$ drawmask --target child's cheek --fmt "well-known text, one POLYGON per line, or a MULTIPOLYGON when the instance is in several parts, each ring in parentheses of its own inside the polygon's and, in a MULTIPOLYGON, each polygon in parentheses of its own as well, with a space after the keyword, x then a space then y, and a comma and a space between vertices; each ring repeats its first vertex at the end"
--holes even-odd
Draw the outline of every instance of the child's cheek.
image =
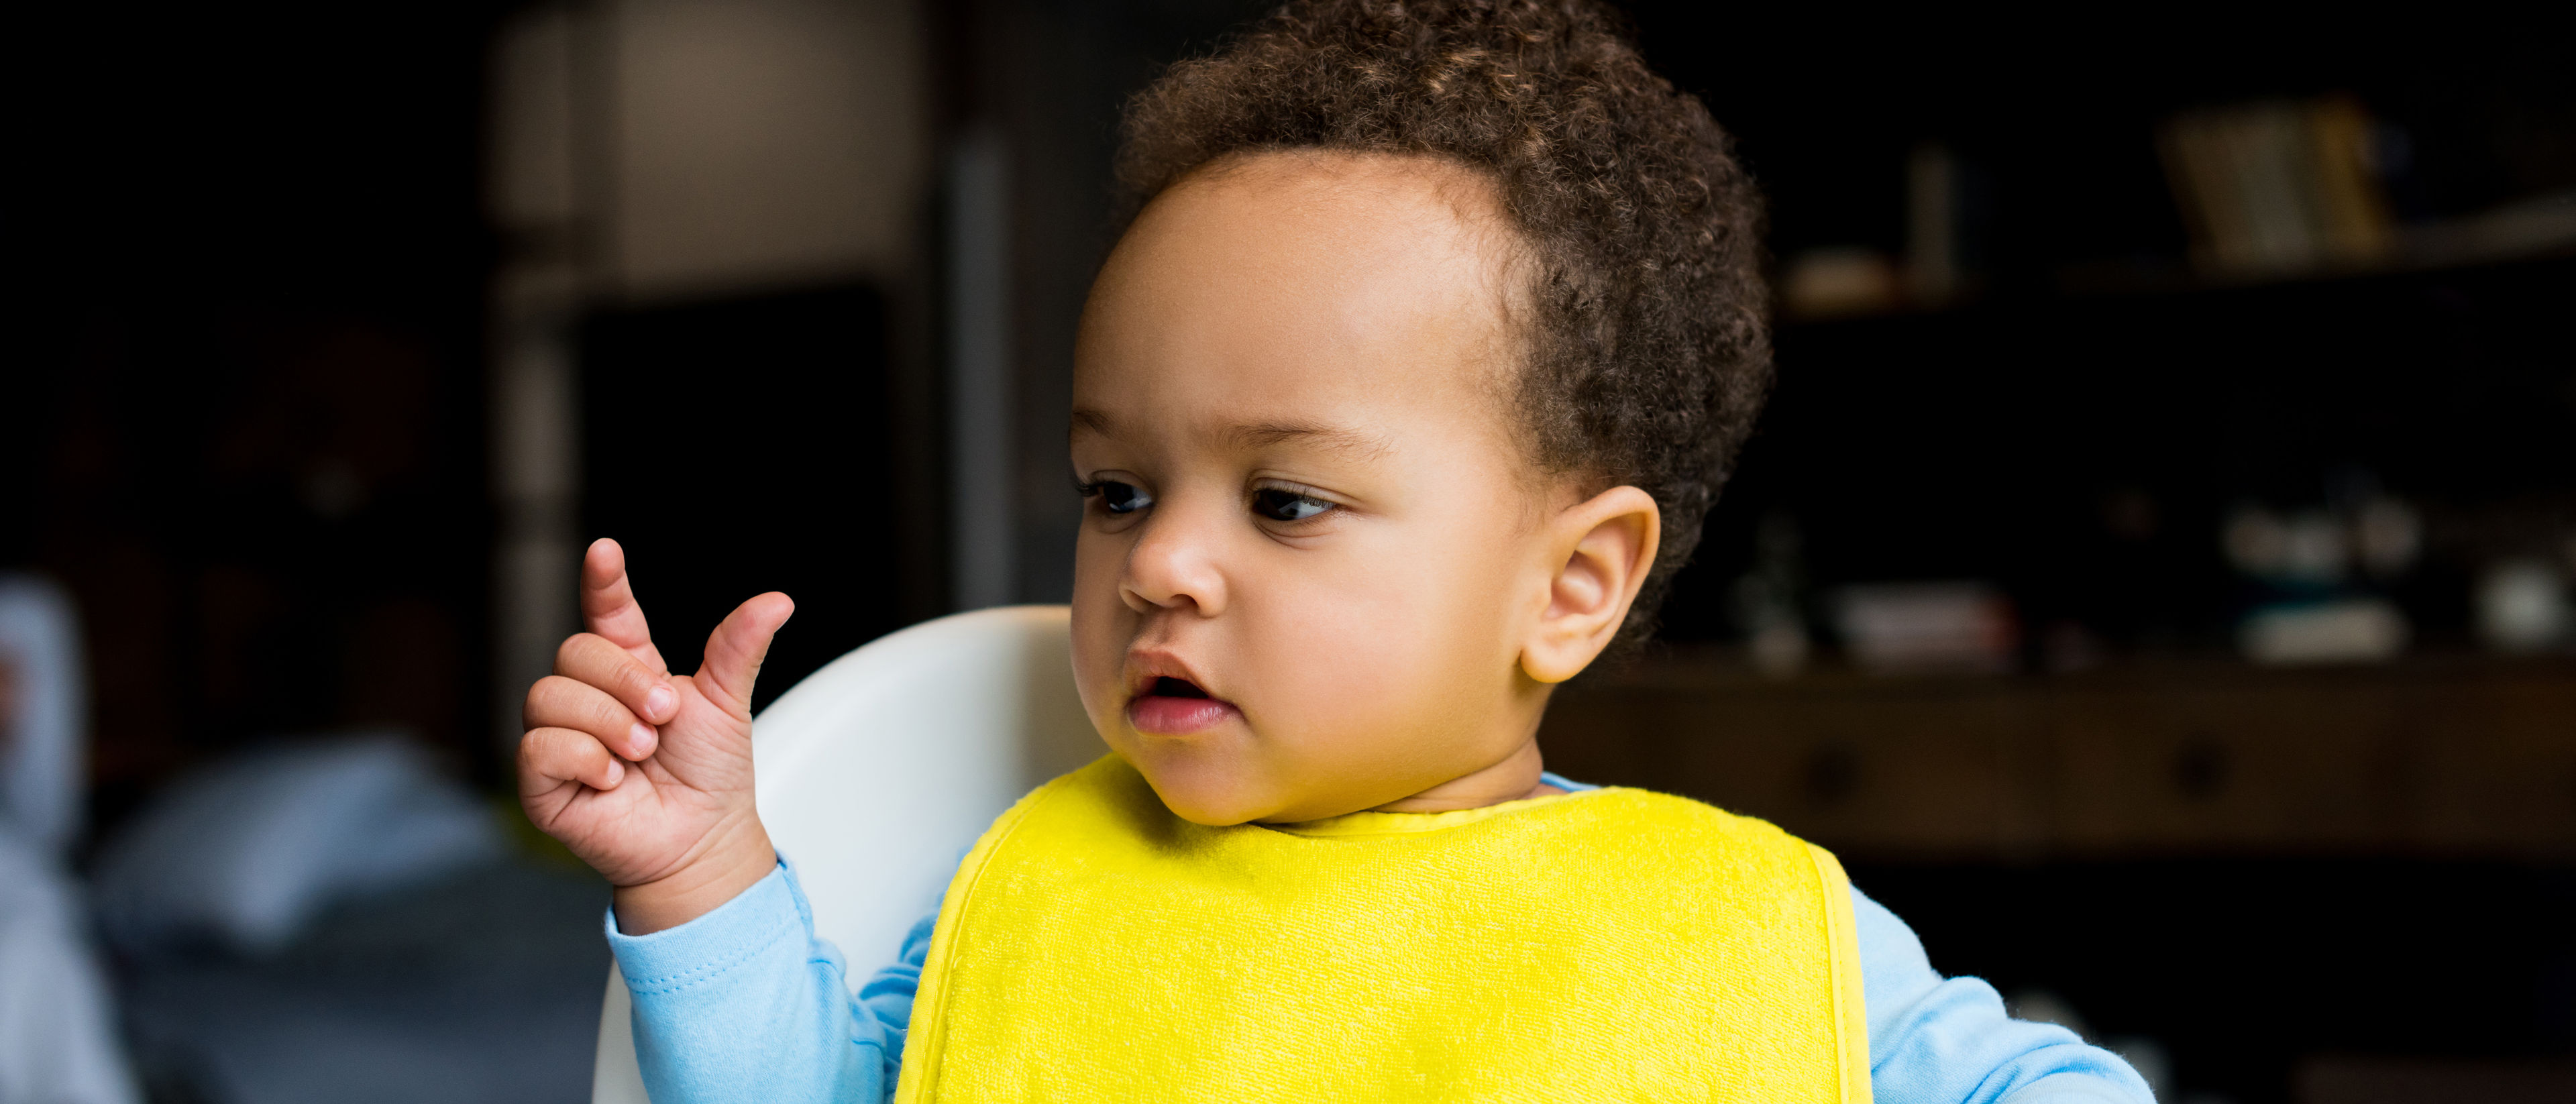
POLYGON ((1071 652, 1077 689, 1088 715, 1105 736, 1111 731, 1124 697, 1123 668, 1135 620, 1118 596, 1116 549, 1102 547, 1108 543, 1102 535, 1084 532, 1078 542, 1075 586, 1071 599, 1071 652))
POLYGON ((1257 603, 1245 603, 1258 619, 1237 640, 1240 656, 1253 671, 1255 721, 1264 739, 1295 744, 1292 754, 1299 761, 1387 753, 1386 740, 1412 727, 1418 699, 1439 688, 1423 665, 1435 654, 1437 633, 1426 632, 1424 593, 1408 573, 1376 565, 1310 563, 1296 577, 1273 580, 1257 603))

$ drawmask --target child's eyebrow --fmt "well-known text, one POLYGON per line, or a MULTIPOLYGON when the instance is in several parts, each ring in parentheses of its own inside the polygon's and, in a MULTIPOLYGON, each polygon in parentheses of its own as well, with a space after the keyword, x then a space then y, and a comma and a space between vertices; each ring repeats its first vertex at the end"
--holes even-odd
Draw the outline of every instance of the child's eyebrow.
POLYGON ((1293 441, 1366 457, 1379 456, 1391 451, 1391 444, 1382 437, 1346 428, 1303 423, 1263 422, 1230 427, 1226 435, 1243 448, 1259 448, 1293 441))
MULTIPOLYGON (((1365 457, 1381 456, 1392 451, 1392 444, 1381 436, 1343 427, 1311 423, 1289 422, 1257 422, 1232 425, 1220 431, 1222 436, 1238 448, 1252 449, 1294 442, 1365 457)), ((1118 437, 1121 427, 1107 412, 1078 407, 1072 414, 1071 423, 1076 434, 1086 431, 1103 436, 1118 437)))
POLYGON ((1116 436, 1116 428, 1111 418, 1103 412, 1087 408, 1077 407, 1071 412, 1071 431, 1077 435, 1084 431, 1103 436, 1116 436))

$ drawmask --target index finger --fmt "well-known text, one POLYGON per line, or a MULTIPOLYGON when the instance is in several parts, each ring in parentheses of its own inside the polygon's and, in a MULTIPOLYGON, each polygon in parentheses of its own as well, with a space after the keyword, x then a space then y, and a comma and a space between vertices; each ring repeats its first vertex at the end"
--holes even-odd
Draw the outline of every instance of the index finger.
POLYGON ((633 594, 621 545, 605 536, 594 542, 585 554, 581 575, 581 606, 586 629, 626 650, 660 673, 667 673, 667 667, 653 645, 645 617, 633 594))

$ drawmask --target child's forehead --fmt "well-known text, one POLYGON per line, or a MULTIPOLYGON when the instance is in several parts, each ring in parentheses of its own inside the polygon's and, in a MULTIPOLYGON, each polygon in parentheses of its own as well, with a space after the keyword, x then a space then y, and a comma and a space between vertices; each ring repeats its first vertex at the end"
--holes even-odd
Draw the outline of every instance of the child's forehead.
POLYGON ((1077 447, 1086 440, 1148 449, 1235 454, 1295 454, 1360 463, 1429 450, 1481 447, 1508 431, 1508 406, 1472 352, 1434 333, 1368 345, 1256 341, 1245 347, 1217 341, 1167 356, 1154 351, 1105 351, 1084 360, 1075 385, 1071 427, 1077 447))
POLYGON ((1285 156, 1276 164, 1236 166, 1159 198, 1113 253, 1093 291, 1076 348, 1076 433, 1124 437, 1185 435, 1210 443, 1391 444, 1401 437, 1446 434, 1438 423, 1464 418, 1490 430, 1498 391, 1519 359, 1497 283, 1498 258, 1442 191, 1436 165, 1360 163, 1285 156))
POLYGON ((1114 249, 1095 285, 1092 307, 1130 308, 1170 303, 1231 307, 1227 314, 1277 314, 1364 307, 1433 309, 1450 314, 1494 314, 1517 252, 1490 185, 1466 169, 1437 159, 1299 151, 1231 161, 1191 176, 1148 205, 1114 249))

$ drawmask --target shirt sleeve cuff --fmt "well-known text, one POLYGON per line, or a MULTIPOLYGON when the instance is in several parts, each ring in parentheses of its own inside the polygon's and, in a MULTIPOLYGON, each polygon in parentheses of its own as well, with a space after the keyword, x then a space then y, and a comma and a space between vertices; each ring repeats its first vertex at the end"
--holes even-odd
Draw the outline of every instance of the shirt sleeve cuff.
POLYGON ((2075 1073, 2055 1073, 2039 1079, 2006 1097, 2002 1104, 2153 1104, 2133 1095, 2122 1087, 2104 1079, 2075 1073))
POLYGON ((638 937, 619 932, 613 907, 605 918, 606 936, 620 971, 632 991, 639 994, 670 992, 712 980, 785 938, 803 939, 808 909, 783 859, 769 874, 725 904, 682 925, 638 937))

